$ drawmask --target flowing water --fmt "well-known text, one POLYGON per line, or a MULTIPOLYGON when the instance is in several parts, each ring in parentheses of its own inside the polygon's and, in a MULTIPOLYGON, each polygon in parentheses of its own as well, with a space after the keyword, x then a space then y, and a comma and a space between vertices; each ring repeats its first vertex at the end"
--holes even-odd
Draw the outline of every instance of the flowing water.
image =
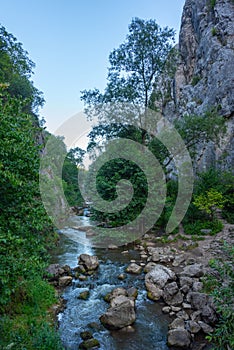
MULTIPOLYGON (((54 253, 54 262, 64 265, 67 264, 73 267, 77 266, 79 254, 86 253, 92 255, 97 255, 100 261, 100 265, 96 274, 90 277, 85 281, 74 280, 72 285, 65 290, 63 296, 67 301, 66 308, 63 313, 59 314, 59 330, 63 344, 66 349, 77 350, 80 343, 81 343, 80 332, 88 330, 92 332, 94 337, 99 340, 102 350, 141 350, 145 349, 150 350, 167 350, 166 339, 169 319, 161 311, 161 306, 147 299, 144 283, 144 276, 126 274, 127 278, 123 281, 118 280, 118 275, 123 272, 131 259, 138 261, 139 257, 138 253, 133 249, 126 255, 121 253, 124 249, 113 250, 95 249, 85 244, 81 244, 79 236, 83 234, 79 231, 71 228, 65 228, 61 234, 60 244, 58 248, 54 253), (127 288, 133 286, 138 287, 138 297, 136 301, 136 307, 137 319, 133 326, 135 331, 131 333, 107 330, 99 323, 99 317, 108 309, 108 304, 103 300, 103 296, 115 288, 121 286, 127 288), (77 298, 81 292, 86 290, 90 290, 90 296, 88 300, 81 300, 77 298)), ((85 226, 90 225, 88 217, 72 217, 72 225, 85 226)), ((89 243, 84 240, 83 243, 89 243)))

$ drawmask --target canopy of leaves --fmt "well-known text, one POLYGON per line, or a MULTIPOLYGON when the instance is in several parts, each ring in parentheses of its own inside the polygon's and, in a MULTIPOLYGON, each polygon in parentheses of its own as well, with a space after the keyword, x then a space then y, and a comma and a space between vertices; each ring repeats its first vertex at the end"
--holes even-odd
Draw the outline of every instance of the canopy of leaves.
POLYGON ((8 33, 4 27, 0 25, 0 83, 7 84, 7 89, 11 96, 17 97, 28 98, 28 104, 25 104, 25 109, 27 109, 27 112, 31 112, 36 111, 38 107, 42 105, 44 101, 42 94, 38 89, 34 87, 33 83, 30 79, 32 75, 35 64, 29 59, 27 51, 24 50, 21 43, 17 42, 17 40, 12 34, 8 33))
POLYGON ((107 81, 107 85, 103 94, 98 89, 90 90, 83 90, 81 99, 85 102, 87 115, 91 117, 95 112, 96 105, 113 102, 130 103, 135 105, 147 107, 149 103, 149 99, 154 89, 156 80, 167 66, 166 62, 168 57, 171 52, 174 39, 174 30, 167 28, 162 28, 157 24, 155 20, 143 20, 138 18, 134 18, 129 27, 129 32, 124 43, 110 53, 109 59, 110 65, 107 81))

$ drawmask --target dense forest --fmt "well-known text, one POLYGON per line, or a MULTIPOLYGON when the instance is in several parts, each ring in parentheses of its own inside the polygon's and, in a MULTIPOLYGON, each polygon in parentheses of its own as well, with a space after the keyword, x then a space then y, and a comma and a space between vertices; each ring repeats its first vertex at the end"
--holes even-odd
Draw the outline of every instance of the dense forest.
MULTIPOLYGON (((107 149, 113 140, 123 139, 139 144, 145 148, 144 154, 150 151, 157 159, 165 175, 165 204, 159 219, 150 229, 155 236, 159 232, 163 244, 180 239, 186 241, 188 236, 194 242, 202 241, 207 233, 212 237, 222 230, 225 222, 234 224, 234 178, 231 170, 212 166, 200 172, 196 162, 201 150, 209 143, 219 144, 226 132, 227 126, 219 105, 211 105, 202 115, 190 113, 173 121, 173 128, 182 139, 189 153, 194 174, 193 193, 182 222, 176 220, 172 230, 168 232, 167 226, 173 212, 180 188, 180 173, 176 168, 176 156, 181 161, 178 149, 174 155, 166 146, 174 147, 173 142, 169 143, 166 133, 157 138, 152 131, 157 122, 154 116, 163 113, 163 107, 169 97, 165 92, 168 88, 166 77, 174 77, 179 54, 174 45, 174 30, 167 28, 162 28, 153 20, 145 21, 135 17, 129 27, 129 32, 124 43, 110 53, 107 83, 104 93, 96 89, 81 91, 87 118, 98 118, 98 124, 94 126, 89 135, 89 144, 85 151, 77 147, 68 151, 62 139, 49 134, 38 116, 38 110, 44 103, 43 95, 33 84, 32 79, 34 64, 20 43, 4 27, 0 27, 0 257, 0 349, 63 349, 56 328, 51 307, 58 302, 54 287, 49 284, 45 276, 45 270, 49 263, 50 256, 49 251, 59 241, 59 236, 44 208, 40 193, 39 182, 40 160, 47 140, 53 138, 59 156, 50 167, 56 175, 56 162, 60 161, 59 155, 66 154, 62 177, 63 188, 69 207, 82 207, 84 203, 77 181, 78 170, 83 167, 83 156, 87 150, 94 161, 85 175, 86 184, 89 189, 87 199, 92 200, 91 211, 91 219, 99 223, 99 229, 108 229, 126 225, 138 217, 146 204, 150 191, 157 191, 156 184, 150 185, 147 177, 139 166, 126 156, 113 159, 103 165, 95 178, 98 193, 109 205, 120 196, 123 201, 129 196, 122 186, 118 192, 117 186, 122 179, 132 183, 133 194, 131 203, 117 212, 97 209, 93 195, 92 179, 96 169, 96 160, 99 154, 107 149), (144 123, 150 115, 149 126, 144 123), (184 232, 181 236, 181 226, 184 232)), ((215 269, 219 277, 209 276, 204 284, 208 293, 213 295, 219 314, 219 320, 215 332, 208 335, 209 340, 218 345, 215 349, 231 349, 233 345, 233 263, 233 248, 223 241, 225 260, 212 260, 209 265, 215 269)), ((48 181, 48 195, 55 201, 53 186, 57 181, 55 174, 48 181)), ((144 226, 149 210, 145 214, 139 225, 139 232, 145 233, 144 226)), ((121 236, 116 239, 121 242, 121 236)))
MULTIPOLYGON (((49 137, 38 117, 38 109, 44 104, 43 94, 35 88, 31 79, 33 72, 34 64, 29 58, 27 53, 13 35, 8 33, 1 25, 0 30, 0 170, 0 253, 1 257, 0 272, 0 307, 1 317, 0 322, 1 336, 0 345, 1 349, 10 344, 18 349, 60 349, 59 339, 54 329, 52 315, 48 314, 49 307, 57 301, 54 290, 43 278, 49 257, 48 249, 56 243, 58 237, 45 210, 40 196, 39 183, 39 176, 40 156, 47 138, 49 137)), ((76 183, 73 178, 77 163, 76 150, 72 150, 68 153, 64 169, 69 168, 64 174, 64 186, 70 205, 79 204, 79 192, 77 188, 73 189, 76 183)), ((59 139, 60 146, 66 148, 64 143, 59 139)))

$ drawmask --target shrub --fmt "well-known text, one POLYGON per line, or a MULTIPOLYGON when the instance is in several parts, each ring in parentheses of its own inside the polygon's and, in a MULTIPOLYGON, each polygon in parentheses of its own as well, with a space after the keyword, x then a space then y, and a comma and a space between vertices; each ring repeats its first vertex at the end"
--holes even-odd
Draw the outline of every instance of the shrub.
POLYGON ((198 83, 201 79, 201 77, 197 75, 194 75, 192 79, 191 85, 194 86, 198 84, 198 83))
POLYGON ((224 205, 225 201, 222 194, 216 190, 212 188, 211 189, 202 194, 195 196, 193 203, 198 209, 202 210, 213 218, 214 218, 215 212, 217 208, 222 209, 224 205))
POLYGON ((208 335, 207 339, 215 345, 212 349, 216 350, 234 349, 234 279, 233 262, 234 264, 234 248, 224 244, 224 251, 223 257, 217 260, 213 259, 209 262, 211 267, 216 270, 215 276, 210 275, 205 277, 204 281, 205 291, 209 293, 212 297, 213 296, 216 309, 219 315, 219 320, 213 333, 208 335), (217 272, 219 276, 217 279, 217 272))
POLYGON ((189 222, 184 224, 184 226, 185 234, 190 235, 199 235, 201 236, 205 234, 206 233, 201 232, 201 230, 211 230, 210 235, 214 235, 222 230, 223 226, 221 222, 217 220, 211 221, 202 221, 198 220, 190 224, 189 222))

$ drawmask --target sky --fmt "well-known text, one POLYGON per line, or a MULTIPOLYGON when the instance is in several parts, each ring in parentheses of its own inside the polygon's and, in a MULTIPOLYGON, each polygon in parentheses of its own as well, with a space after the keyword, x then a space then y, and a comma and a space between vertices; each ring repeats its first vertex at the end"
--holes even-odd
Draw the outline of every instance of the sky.
POLYGON ((176 30, 178 36, 184 0, 58 0, 0 0, 0 23, 22 43, 24 49, 28 51, 30 57, 36 64, 35 73, 32 78, 36 87, 43 92, 46 102, 39 114, 45 118, 47 129, 53 133, 65 120, 83 109, 83 103, 80 99, 80 90, 97 88, 103 90, 106 84, 109 53, 123 42, 128 32, 128 26, 134 17, 145 19, 155 19, 161 27, 167 26, 176 30))

